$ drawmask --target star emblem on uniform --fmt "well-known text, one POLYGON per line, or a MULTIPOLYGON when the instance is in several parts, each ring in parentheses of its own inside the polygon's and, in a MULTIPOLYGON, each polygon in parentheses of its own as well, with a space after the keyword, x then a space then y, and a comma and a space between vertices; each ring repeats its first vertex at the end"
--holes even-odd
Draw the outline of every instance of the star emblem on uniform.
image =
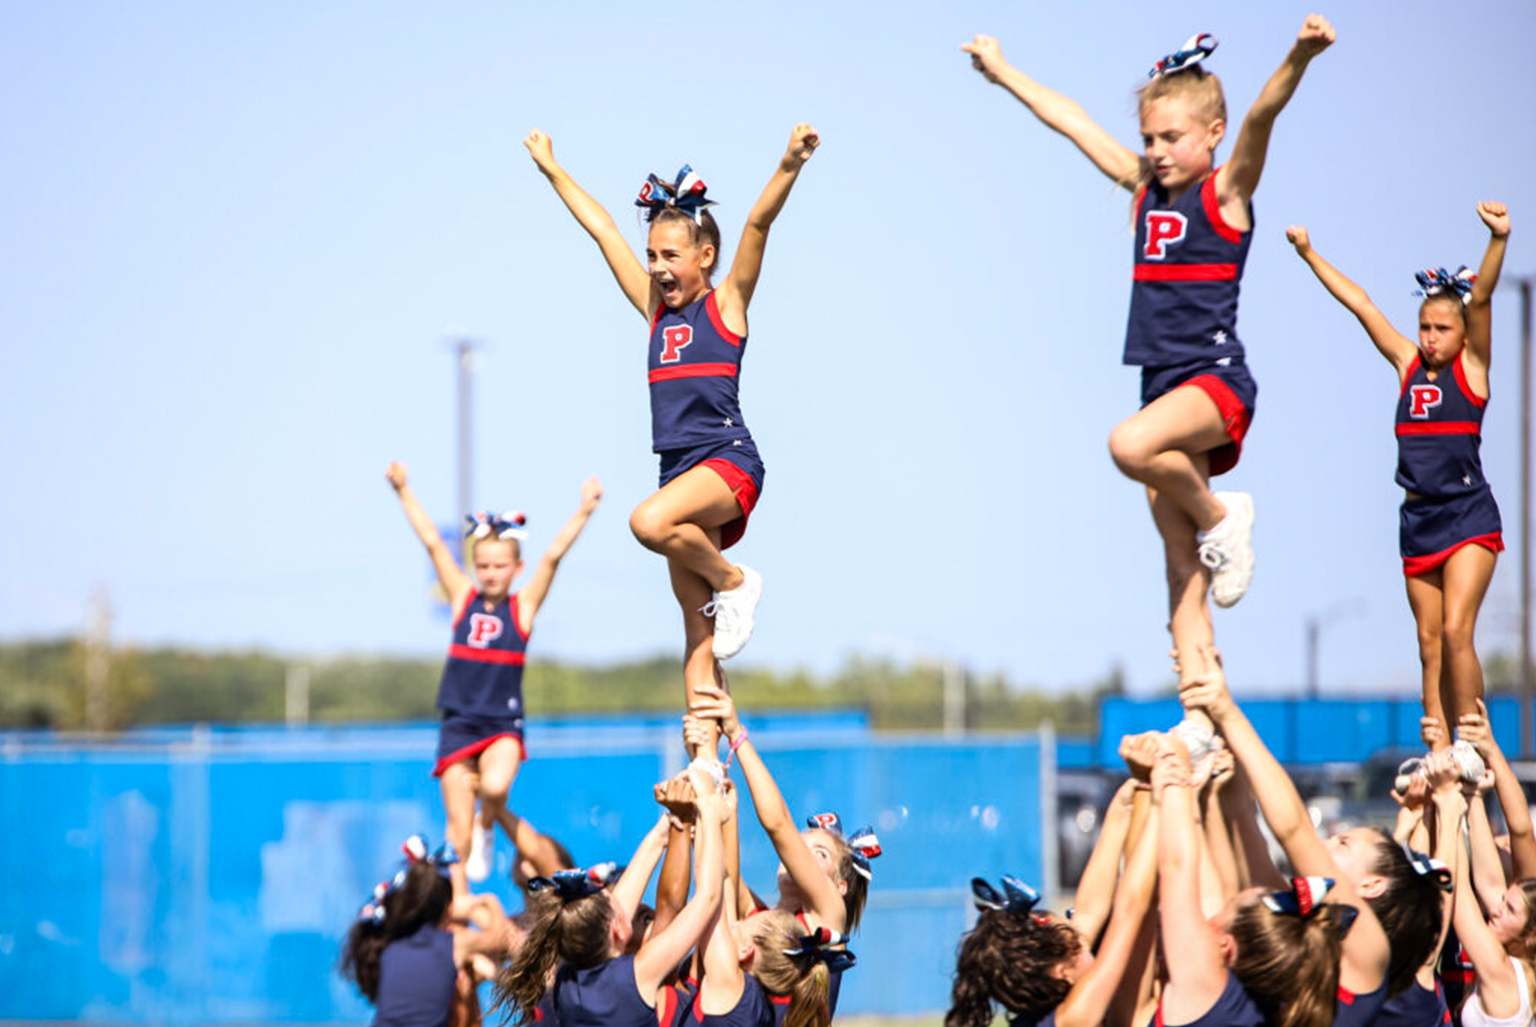
POLYGON ((1464 485, 1471 486, 1472 482, 1469 474, 1463 476, 1462 480, 1464 485))
POLYGON ((733 446, 738 446, 742 445, 742 440, 737 439, 732 442, 733 446))
POLYGON ((733 426, 733 419, 729 417, 723 418, 723 425, 728 428, 733 426))
POLYGON ((1212 337, 1212 342, 1217 345, 1221 345, 1227 343, 1229 338, 1227 334, 1224 330, 1217 330, 1212 337))

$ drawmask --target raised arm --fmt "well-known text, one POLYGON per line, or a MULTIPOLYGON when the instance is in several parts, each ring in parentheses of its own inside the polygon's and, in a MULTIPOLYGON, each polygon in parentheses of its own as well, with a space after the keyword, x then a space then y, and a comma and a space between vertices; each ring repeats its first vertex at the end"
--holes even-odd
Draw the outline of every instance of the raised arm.
POLYGON ((668 811, 670 824, 666 852, 662 865, 655 896, 655 913, 650 931, 654 934, 665 929, 687 902, 691 873, 691 833, 695 815, 694 799, 686 777, 681 775, 656 785, 656 798, 668 811))
POLYGON ((1314 14, 1307 17, 1291 49, 1281 66, 1268 80, 1240 128, 1230 157, 1217 174, 1216 189, 1223 216, 1232 224, 1247 225, 1249 216, 1247 206, 1257 187, 1263 170, 1272 129, 1276 118, 1292 97, 1310 61, 1335 41, 1335 30, 1325 18, 1314 14))
POLYGON ((1160 926, 1165 944, 1176 938, 1179 958, 1167 960, 1168 981, 1163 991, 1162 1008, 1165 1019, 1175 1023, 1191 1023, 1210 1011, 1226 985, 1228 970, 1216 936, 1202 911, 1199 881, 1198 830, 1187 752, 1170 739, 1153 770, 1153 801, 1160 806, 1157 852, 1160 926))
POLYGON ((1080 104, 1040 84, 1006 62, 994 37, 977 35, 971 43, 961 45, 961 50, 971 55, 973 67, 989 81, 1003 86, 1031 111, 1043 124, 1071 140, 1099 170, 1122 187, 1132 188, 1140 175, 1141 161, 1137 154, 1116 140, 1088 116, 1080 104))
POLYGON ((1362 288, 1335 268, 1312 248, 1307 228, 1291 225, 1286 234, 1296 251, 1332 296, 1356 317, 1378 350, 1395 367, 1400 383, 1418 352, 1416 344, 1396 331, 1362 288))
POLYGON ((649 273, 623 237, 609 213, 579 186, 553 158, 551 140, 536 128, 523 141, 535 162, 572 214, 598 245, 623 293, 647 321, 651 319, 660 301, 649 273))
POLYGON ((1390 956, 1388 939, 1373 911, 1338 869, 1325 843, 1317 834, 1303 802, 1290 779, 1230 695, 1219 660, 1211 647, 1203 647, 1204 672, 1191 678, 1179 695, 1184 706, 1205 708, 1244 771, 1266 822, 1286 853, 1295 876, 1324 876, 1337 882, 1329 892, 1329 901, 1352 906, 1357 910, 1357 920, 1343 941, 1339 984, 1357 995, 1374 991, 1385 978, 1390 956))
POLYGON ((649 998, 679 963, 701 940, 706 930, 719 912, 723 889, 723 847, 722 826, 729 813, 724 800, 715 790, 709 777, 691 768, 689 774, 696 796, 695 852, 696 874, 694 895, 666 928, 656 932, 635 956, 634 969, 637 988, 642 996, 649 998))
POLYGON ((846 907, 842 897, 805 842, 775 781, 739 720, 731 697, 715 685, 698 685, 695 690, 695 700, 690 712, 700 720, 714 719, 719 721, 722 734, 731 744, 751 795, 757 816, 786 870, 820 922, 834 930, 843 931, 846 920, 846 907))
POLYGON ((631 920, 642 899, 657 865, 660 861, 666 847, 669 818, 663 813, 638 846, 619 879, 610 892, 610 900, 618 907, 625 920, 631 920))
POLYGON ((1453 925, 1463 950, 1475 969, 1480 1000, 1487 1015, 1494 1018, 1513 1016, 1518 1008, 1517 979, 1509 957, 1486 919, 1473 891, 1466 847, 1459 843, 1456 847, 1456 862, 1453 869, 1454 897, 1453 925))
POLYGON ((561 561, 579 536, 601 500, 603 493, 599 480, 594 475, 582 484, 581 502, 577 511, 560 530, 547 548, 527 583, 518 593, 518 607, 517 614, 520 629, 525 636, 531 631, 535 617, 545 598, 561 561))
MULTIPOLYGON (((1111 909, 1130 827, 1134 795, 1137 783, 1136 778, 1129 778, 1117 790, 1104 814, 1099 835, 1080 877, 1075 895, 1071 925, 1077 930, 1085 946, 1093 949, 1103 930, 1111 909)), ((1121 741, 1122 757, 1133 740, 1130 736, 1121 741)))
POLYGON ((408 485, 406 465, 399 462, 392 462, 386 472, 386 477, 398 496, 403 510, 411 526, 426 549, 452 609, 457 612, 473 588, 469 578, 458 564, 430 518, 408 485))
POLYGON ((793 130, 789 146, 763 192, 749 214, 731 268, 715 294, 719 311, 728 328, 740 335, 745 335, 747 328, 746 314, 759 278, 769 230, 782 208, 801 170, 819 144, 819 136, 809 124, 798 124, 793 130))
POLYGON ((1473 359, 1486 369, 1491 359, 1491 298, 1500 276, 1510 228, 1510 221, 1507 208, 1503 203, 1485 201, 1477 204, 1477 212, 1490 231, 1490 238, 1466 307, 1467 323, 1467 348, 1473 359))
POLYGON ((1494 777, 1494 785, 1508 829, 1514 880, 1536 877, 1536 839, 1526 797, 1518 779, 1494 737, 1484 700, 1478 699, 1478 714, 1463 715, 1458 726, 1458 738, 1469 742, 1476 748, 1494 777))
POLYGON ((1133 850, 1127 854, 1125 869, 1113 894, 1113 909, 1103 940, 1096 953, 1093 964, 1080 976, 1055 1012, 1057 1027, 1099 1027, 1103 1022, 1132 962, 1132 955, 1157 882, 1157 862, 1159 838, 1159 812, 1155 808, 1150 811, 1145 827, 1133 850))
POLYGON ((1429 796, 1434 812, 1435 834, 1432 856, 1451 869, 1453 876, 1453 895, 1441 904, 1443 909, 1438 938, 1424 966, 1417 973, 1418 983, 1428 991, 1436 986, 1435 971, 1452 919, 1454 908, 1454 886, 1458 865, 1457 851, 1460 847, 1467 806, 1460 789, 1459 777, 1451 760, 1442 755, 1430 758, 1428 770, 1436 782, 1429 796))

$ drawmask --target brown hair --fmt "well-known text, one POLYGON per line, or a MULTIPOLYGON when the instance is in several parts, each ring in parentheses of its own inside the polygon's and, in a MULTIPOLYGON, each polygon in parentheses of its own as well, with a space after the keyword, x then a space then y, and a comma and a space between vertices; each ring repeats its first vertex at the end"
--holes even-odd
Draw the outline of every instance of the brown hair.
POLYGON ((1021 1020, 1039 1020, 1062 1002, 1072 986, 1053 969, 1076 960, 1082 944, 1076 931, 1065 923, 999 910, 981 911, 975 926, 962 940, 957 960, 950 1008, 945 1018, 945 1027, 988 1027, 993 1017, 992 1002, 997 1002, 1021 1020))
POLYGON ((1391 957, 1387 973, 1388 997, 1399 994, 1411 985, 1419 968, 1427 962, 1434 950, 1441 928, 1442 904, 1447 898, 1433 877, 1418 873, 1402 848, 1386 830, 1378 829, 1380 833, 1370 871, 1384 878, 1387 883, 1381 894, 1366 900, 1382 926, 1390 942, 1391 957))
POLYGON ((663 207, 658 210, 648 223, 653 226, 661 223, 677 222, 685 224, 688 228, 691 243, 697 248, 707 244, 715 249, 715 257, 713 263, 703 271, 706 280, 711 280, 721 261, 720 231, 715 220, 707 209, 700 211, 698 221, 684 211, 674 207, 663 207))
POLYGON ((521 949, 500 973, 496 985, 496 1008, 510 1007, 509 1014, 517 1024, 533 1024, 536 1019, 535 1009, 547 990, 550 973, 562 961, 579 970, 594 967, 610 960, 609 929, 615 909, 605 891, 566 900, 549 887, 530 893, 525 911, 518 919, 527 932, 521 949))
POLYGON ((1536 958, 1536 879, 1528 878, 1515 882, 1522 892, 1526 908, 1526 920, 1519 935, 1509 943, 1516 948, 1514 955, 1529 963, 1536 958))
POLYGON ((1238 950, 1230 968, 1264 1013, 1268 1027, 1329 1027, 1335 1020, 1341 950, 1341 923, 1346 906, 1326 902, 1308 917, 1275 913, 1255 897, 1236 908, 1229 930, 1238 950))
POLYGON ((360 919, 353 926, 344 945, 341 966, 342 976, 355 981, 359 989, 370 1002, 376 1002, 380 980, 380 964, 383 952, 390 943, 413 934, 424 925, 440 923, 452 899, 452 886, 429 861, 418 861, 407 865, 403 882, 386 894, 382 902, 386 917, 382 924, 360 919))
POLYGON ((824 832, 831 841, 836 865, 834 881, 847 882, 844 893, 845 917, 844 933, 851 934, 857 929, 868 895, 869 881, 857 868, 854 857, 854 851, 846 839, 839 831, 822 827, 812 828, 824 832))
POLYGON ((1424 297, 1420 307, 1420 316, 1429 304, 1439 302, 1455 309, 1462 324, 1464 331, 1467 325, 1467 319, 1465 305, 1458 294, 1452 290, 1434 292, 1424 297))
POLYGON ((790 1004, 784 1020, 784 1027, 828 1027, 831 1021, 829 1001, 830 972, 826 962, 809 953, 789 954, 783 950, 796 948, 808 932, 795 916, 786 911, 774 909, 760 915, 761 926, 753 933, 757 949, 750 968, 752 974, 770 995, 789 996, 790 1004))

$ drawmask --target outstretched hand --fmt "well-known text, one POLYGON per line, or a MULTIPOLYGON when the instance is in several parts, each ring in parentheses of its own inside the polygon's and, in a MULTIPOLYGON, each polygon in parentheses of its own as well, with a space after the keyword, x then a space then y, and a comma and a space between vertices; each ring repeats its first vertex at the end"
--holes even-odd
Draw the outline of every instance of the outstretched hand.
POLYGON ((554 164, 551 139, 538 129, 533 129, 523 141, 523 145, 527 148, 537 165, 542 169, 548 168, 554 164))
POLYGON ((998 40, 994 37, 977 34, 971 43, 961 44, 961 50, 971 55, 973 68, 982 74, 989 82, 996 83, 999 79, 999 73, 1005 65, 998 40))
POLYGON ((603 489, 598 478, 594 475, 590 477, 583 483, 581 491, 581 509, 588 514, 595 511, 603 496, 603 489))
POLYGON ((1203 645, 1198 648, 1198 660, 1203 666, 1197 668, 1180 683, 1179 700, 1185 709, 1204 709, 1213 721, 1219 722, 1237 709, 1229 692, 1219 652, 1212 646, 1203 645))
POLYGON ((699 720, 715 720, 719 722, 722 734, 732 738, 741 728, 734 703, 730 695, 717 685, 700 684, 694 690, 694 698, 689 709, 689 715, 699 720))
POLYGON ((1336 33, 1330 22, 1321 15, 1311 14, 1305 20, 1296 40, 1295 48, 1299 56, 1308 60, 1320 53, 1335 41, 1336 33))
POLYGON ((1487 226, 1493 236, 1498 237, 1508 236, 1510 229, 1510 222, 1507 205, 1494 201, 1484 201, 1478 203, 1476 208, 1479 216, 1487 226))
POLYGON ((1481 757, 1486 761, 1497 746, 1492 736, 1487 716, 1487 708, 1484 702, 1478 699, 1478 713, 1464 714, 1459 718, 1457 728, 1457 738, 1472 745, 1481 757))
POLYGON ((1287 240, 1293 245, 1299 255, 1305 255, 1311 248, 1308 229, 1303 226, 1289 226, 1286 231, 1287 240))
POLYGON ((386 479, 397 492, 407 485, 407 469, 405 464, 397 461, 391 463, 386 472, 386 479))
POLYGON ((1426 716, 1420 719, 1420 737, 1426 748, 1432 752, 1442 747, 1446 737, 1444 727, 1438 718, 1426 716))
POLYGON ((1126 764, 1132 778, 1144 784, 1150 782, 1152 768, 1156 761, 1159 749, 1158 732, 1150 731, 1141 734, 1124 736, 1119 747, 1119 754, 1126 764))
POLYGON ((819 136, 814 128, 808 124, 802 123, 794 126, 791 139, 782 164, 784 170, 792 172, 797 170, 807 162, 820 143, 819 136))

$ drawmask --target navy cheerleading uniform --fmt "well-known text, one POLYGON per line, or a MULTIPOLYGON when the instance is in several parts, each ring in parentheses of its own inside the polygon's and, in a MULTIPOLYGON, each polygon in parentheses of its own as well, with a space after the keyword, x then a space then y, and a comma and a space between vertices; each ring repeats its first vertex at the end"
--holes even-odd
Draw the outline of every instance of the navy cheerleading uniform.
POLYGON ((1218 475, 1236 466, 1256 406, 1257 386, 1246 366, 1244 349, 1235 331, 1240 283, 1253 231, 1240 231, 1223 220, 1215 188, 1216 171, 1170 202, 1167 190, 1153 181, 1135 197, 1136 225, 1132 294, 1122 363, 1142 367, 1141 400, 1143 407, 1177 387, 1190 386, 1203 390, 1216 404, 1230 442, 1209 452, 1210 475, 1218 475))
POLYGON ((723 1014, 707 1014, 702 1009, 700 990, 693 994, 691 1004, 687 1010, 676 1022, 679 1027, 695 1024, 705 1027, 774 1027, 776 1020, 775 1007, 757 979, 748 973, 745 977, 742 993, 733 1010, 723 1014))
POLYGON ((636 986, 633 955, 623 955, 591 968, 575 969, 568 964, 561 964, 551 989, 554 1009, 561 1027, 658 1027, 658 1012, 643 1001, 636 986))
POLYGON ((526 758, 522 680, 528 635, 524 635, 517 622, 517 595, 511 594, 487 610, 478 590, 472 590, 454 619, 453 638, 442 676, 436 705, 442 712, 439 741, 434 776, 440 776, 450 765, 474 757, 503 737, 513 737, 526 758))
POLYGON ((424 924, 412 934, 389 943, 381 955, 374 1027, 446 1027, 455 995, 457 972, 453 957, 453 935, 431 924, 424 924))
POLYGON ((1454 361, 1431 378, 1417 355, 1404 375, 1396 410, 1396 434, 1398 446, 1397 483, 1408 493, 1400 509, 1400 548, 1405 576, 1415 577, 1437 569, 1457 550, 1469 544, 1479 544, 1496 553, 1503 550, 1501 517, 1480 463, 1481 424, 1487 400, 1476 395, 1469 386, 1464 369, 1464 353, 1459 353, 1454 361))
POLYGON ((1448 1027, 1452 1020, 1444 993, 1437 979, 1434 989, 1425 989, 1416 981, 1403 991, 1387 1000, 1373 1022, 1373 1027, 1448 1027))
POLYGON ((1210 1009, 1195 1020, 1183 1025, 1170 1025, 1165 1022, 1160 1001, 1150 1027, 1264 1027, 1265 1017, 1257 1004, 1243 986, 1240 980, 1229 970, 1223 990, 1210 1009))
POLYGON ((699 299, 676 310, 661 306, 653 318, 649 344, 648 371, 654 452, 660 456, 660 487, 696 466, 708 466, 726 482, 738 502, 742 515, 722 526, 722 548, 728 548, 742 537, 761 491, 766 470, 740 412, 738 396, 739 371, 747 337, 736 335, 722 322, 714 289, 699 299))
POLYGON ((1387 1000, 1387 983, 1385 978, 1378 987, 1370 992, 1357 995, 1342 986, 1338 987, 1334 1027, 1368 1027, 1376 1022, 1387 1000))

